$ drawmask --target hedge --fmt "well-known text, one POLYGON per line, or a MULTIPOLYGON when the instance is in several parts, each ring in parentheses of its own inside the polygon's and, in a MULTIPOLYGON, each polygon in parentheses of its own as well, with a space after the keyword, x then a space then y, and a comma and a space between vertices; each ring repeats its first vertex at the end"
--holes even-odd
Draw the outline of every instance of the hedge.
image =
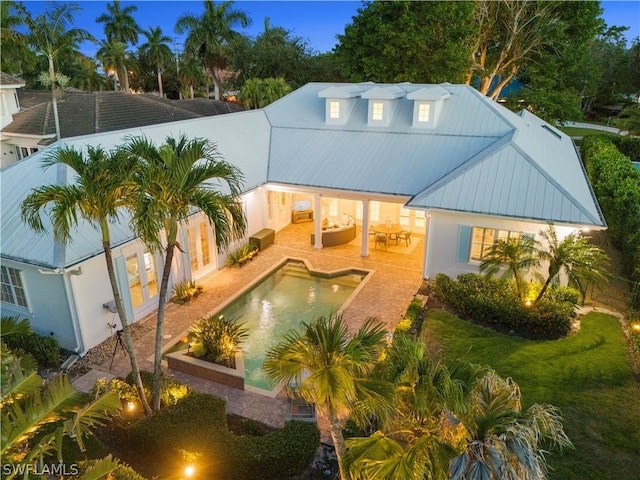
POLYGON ((224 399, 192 391, 176 403, 147 418, 142 419, 131 427, 131 431, 136 437, 141 448, 149 452, 161 453, 164 461, 170 464, 183 461, 185 454, 195 455, 200 477, 236 480, 250 478, 258 480, 283 479, 302 473, 310 464, 320 445, 320 434, 315 424, 303 422, 289 422, 285 427, 262 436, 234 435, 227 428, 224 399))
POLYGON ((39 369, 48 368, 52 367, 57 368, 61 366, 60 349, 59 344, 57 340, 50 336, 45 336, 34 333, 17 333, 15 334, 3 336, 2 340, 10 349, 14 350, 18 349, 32 355, 36 361, 39 369))
POLYGON ((581 148, 586 169, 595 193, 608 225, 609 234, 622 255, 624 274, 632 274, 634 270, 640 263, 640 203, 640 174, 631 163, 629 159, 617 149, 612 139, 606 136, 591 136, 584 139, 581 148))
POLYGON ((437 274, 435 281, 436 293, 463 317, 481 324, 489 326, 501 332, 533 339, 557 339, 567 335, 571 327, 571 319, 577 299, 577 295, 569 290, 563 290, 542 299, 532 306, 527 306, 521 302, 511 283, 504 280, 492 279, 476 274, 462 274, 455 281, 443 274, 437 274))

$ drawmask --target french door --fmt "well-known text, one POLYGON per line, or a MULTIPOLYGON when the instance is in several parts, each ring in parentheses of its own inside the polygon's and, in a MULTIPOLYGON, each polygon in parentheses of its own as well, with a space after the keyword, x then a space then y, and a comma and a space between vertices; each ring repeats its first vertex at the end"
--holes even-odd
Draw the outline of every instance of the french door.
POLYGON ((125 258, 129 290, 134 315, 136 316, 157 307, 159 287, 157 268, 154 255, 145 248, 129 254, 125 258))

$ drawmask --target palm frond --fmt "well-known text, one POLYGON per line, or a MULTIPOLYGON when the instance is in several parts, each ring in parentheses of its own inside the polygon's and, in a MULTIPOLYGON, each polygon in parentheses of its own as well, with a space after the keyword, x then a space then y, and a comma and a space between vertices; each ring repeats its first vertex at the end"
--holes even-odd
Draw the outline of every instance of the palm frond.
POLYGON ((24 358, 14 352, 10 352, 4 343, 0 343, 1 363, 1 389, 0 406, 4 406, 5 403, 18 401, 23 397, 38 391, 43 383, 41 377, 37 375, 35 361, 29 361, 28 356, 26 363, 24 358))
POLYGON ((2 428, 0 446, 0 453, 3 454, 33 435, 45 425, 62 419, 82 405, 82 394, 74 389, 66 375, 62 375, 53 378, 46 386, 44 390, 31 395, 23 402, 12 403, 2 413, 2 428))

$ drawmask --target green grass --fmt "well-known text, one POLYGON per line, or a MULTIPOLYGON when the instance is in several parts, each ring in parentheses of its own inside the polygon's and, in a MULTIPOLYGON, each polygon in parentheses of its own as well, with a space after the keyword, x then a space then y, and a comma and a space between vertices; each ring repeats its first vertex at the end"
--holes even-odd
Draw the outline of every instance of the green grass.
MULTIPOLYGON (((566 135, 574 137, 575 136, 584 137, 582 136, 596 135, 600 135, 608 133, 600 130, 594 129, 583 128, 575 127, 561 127, 560 130, 564 132, 566 135)), ((613 136, 615 134, 609 133, 613 136)), ((609 125, 613 127, 615 126, 609 125)))
POLYGON ((471 324, 440 310, 429 310, 421 334, 429 344, 446 358, 458 358, 491 366, 499 375, 512 377, 521 387, 525 406, 534 403, 549 403, 560 407, 565 421, 565 430, 574 444, 575 450, 566 451, 561 455, 555 451, 548 457, 551 468, 549 479, 606 479, 619 480, 635 478, 640 470, 640 391, 631 369, 625 341, 619 321, 614 317, 599 313, 591 313, 582 318, 580 331, 572 336, 557 341, 531 341, 499 334, 488 329, 471 324))

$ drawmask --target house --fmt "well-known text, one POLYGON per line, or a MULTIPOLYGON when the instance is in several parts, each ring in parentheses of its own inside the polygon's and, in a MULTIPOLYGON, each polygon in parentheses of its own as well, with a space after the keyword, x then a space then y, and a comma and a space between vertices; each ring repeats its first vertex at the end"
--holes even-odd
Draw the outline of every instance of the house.
MULTIPOLYGON (((203 99, 168 100, 151 94, 138 95, 115 91, 86 92, 68 87, 57 101, 60 123, 61 138, 69 138, 165 123, 235 112, 245 110, 241 106, 226 102, 203 99)), ((1 92, 8 91, 1 98, 14 99, 8 109, 3 108, 0 167, 3 169, 20 160, 55 142, 56 138, 51 92, 46 90, 16 90, 25 83, 18 83, 14 80, 7 80, 10 76, 3 74, 1 92), (11 114, 5 123, 5 111, 11 114)))
MULTIPOLYGON (((539 232, 552 220, 561 238, 578 228, 605 229, 606 225, 571 138, 525 110, 517 115, 465 85, 368 84, 310 83, 262 109, 66 138, 59 143, 80 148, 96 144, 108 149, 122 143, 125 136, 142 134, 159 144, 169 135, 185 134, 214 140, 224 158, 237 166, 245 175, 242 199, 247 217, 249 235, 267 227, 277 231, 291 223, 294 204, 311 206, 316 248, 322 248, 322 222, 327 219, 350 215, 362 231, 388 220, 424 236, 423 277, 432 279, 439 271, 453 276, 466 272, 477 272, 483 253, 496 239, 539 232)), ((102 306, 112 300, 98 231, 82 223, 69 246, 56 245, 51 233, 36 236, 20 220, 19 205, 33 187, 74 179, 64 168, 41 169, 42 151, 2 171, 2 315, 14 314, 29 318, 36 331, 53 334, 64 347, 81 354, 109 336, 113 314, 102 306)), ((156 307, 161 260, 132 235, 125 217, 112 227, 114 261, 129 320, 137 321, 156 307)), ((181 244, 188 246, 173 266, 172 283, 199 277, 224 266, 225 252, 217 251, 209 223, 197 212, 181 230, 181 244)), ((369 235, 362 235, 359 255, 369 255, 369 235)))

